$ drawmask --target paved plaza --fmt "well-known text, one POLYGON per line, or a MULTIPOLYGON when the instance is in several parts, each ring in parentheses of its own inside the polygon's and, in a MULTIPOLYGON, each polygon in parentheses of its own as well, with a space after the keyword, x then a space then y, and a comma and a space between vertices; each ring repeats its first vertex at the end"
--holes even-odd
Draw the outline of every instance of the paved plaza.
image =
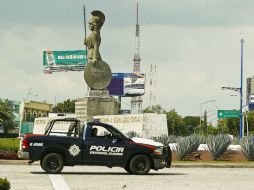
POLYGON ((165 169, 158 171, 151 171, 148 175, 142 176, 129 175, 121 168, 114 168, 85 166, 65 167, 63 171, 60 175, 48 175, 43 172, 39 165, 0 165, 1 168, 0 173, 0 177, 7 177, 11 184, 11 189, 14 190, 59 190, 74 190, 103 189, 107 190, 128 189, 146 189, 157 190, 161 189, 180 190, 190 189, 196 190, 200 189, 205 190, 222 190, 229 189, 233 190, 252 189, 254 186, 254 168, 175 168, 165 169))

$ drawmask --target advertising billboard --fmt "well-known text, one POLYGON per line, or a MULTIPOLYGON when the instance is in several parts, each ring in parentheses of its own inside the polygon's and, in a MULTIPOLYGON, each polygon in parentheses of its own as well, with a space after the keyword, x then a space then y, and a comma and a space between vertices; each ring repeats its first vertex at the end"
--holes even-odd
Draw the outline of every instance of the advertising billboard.
POLYGON ((128 97, 135 96, 139 96, 144 95, 145 91, 145 76, 146 75, 142 74, 137 75, 132 73, 127 73, 124 78, 124 96, 130 96, 128 97))
POLYGON ((83 71, 87 63, 86 56, 86 51, 84 50, 63 51, 53 51, 49 50, 43 52, 43 63, 44 71, 45 73, 49 73, 63 71, 83 71))
POLYGON ((249 111, 253 111, 254 109, 254 103, 252 102, 253 103, 249 103, 248 106, 249 111))
POLYGON ((124 74, 122 73, 112 73, 112 78, 110 83, 108 87, 107 88, 109 92, 110 95, 115 96, 124 96, 124 74))
POLYGON ((112 78, 111 82, 108 87, 109 93, 110 95, 115 96, 132 97, 136 96, 140 96, 144 95, 145 91, 145 75, 143 74, 139 74, 139 75, 131 73, 112 73, 112 78))

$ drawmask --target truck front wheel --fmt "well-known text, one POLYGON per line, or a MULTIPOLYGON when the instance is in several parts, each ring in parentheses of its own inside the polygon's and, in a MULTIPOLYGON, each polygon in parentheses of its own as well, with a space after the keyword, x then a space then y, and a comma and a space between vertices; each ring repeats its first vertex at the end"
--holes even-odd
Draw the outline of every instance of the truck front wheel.
POLYGON ((47 173, 56 174, 61 172, 63 168, 64 164, 63 159, 61 155, 57 153, 50 153, 45 156, 44 157, 41 161, 41 166, 43 170, 47 173))
POLYGON ((125 171, 126 171, 131 174, 130 167, 129 165, 128 165, 124 167, 125 171))
POLYGON ((149 157, 145 155, 137 155, 133 157, 130 162, 130 170, 132 174, 141 175, 147 174, 150 171, 151 167, 151 162, 149 157))

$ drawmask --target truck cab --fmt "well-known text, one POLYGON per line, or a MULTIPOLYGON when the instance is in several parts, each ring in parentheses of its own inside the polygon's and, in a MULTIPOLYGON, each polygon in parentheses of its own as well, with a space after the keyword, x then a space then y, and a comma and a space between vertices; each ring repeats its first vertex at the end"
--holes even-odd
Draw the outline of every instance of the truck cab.
POLYGON ((30 162, 36 161, 40 161, 42 169, 48 173, 60 173, 64 166, 85 165, 95 165, 111 167, 117 166, 122 167, 128 172, 134 174, 147 174, 150 169, 158 170, 171 165, 171 151, 169 146, 164 146, 161 143, 146 139, 138 138, 130 138, 114 127, 110 125, 96 121, 81 123, 78 119, 70 118, 63 119, 53 119, 47 126, 44 135, 37 135, 25 137, 23 140, 23 149, 29 153, 30 162))

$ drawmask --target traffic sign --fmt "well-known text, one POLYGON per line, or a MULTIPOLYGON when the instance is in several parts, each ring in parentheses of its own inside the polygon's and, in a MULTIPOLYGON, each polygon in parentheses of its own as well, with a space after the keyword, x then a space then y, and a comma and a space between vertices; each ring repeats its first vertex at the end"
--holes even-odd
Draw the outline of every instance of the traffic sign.
POLYGON ((217 113, 218 118, 239 118, 240 116, 240 111, 238 110, 218 110, 217 113))

